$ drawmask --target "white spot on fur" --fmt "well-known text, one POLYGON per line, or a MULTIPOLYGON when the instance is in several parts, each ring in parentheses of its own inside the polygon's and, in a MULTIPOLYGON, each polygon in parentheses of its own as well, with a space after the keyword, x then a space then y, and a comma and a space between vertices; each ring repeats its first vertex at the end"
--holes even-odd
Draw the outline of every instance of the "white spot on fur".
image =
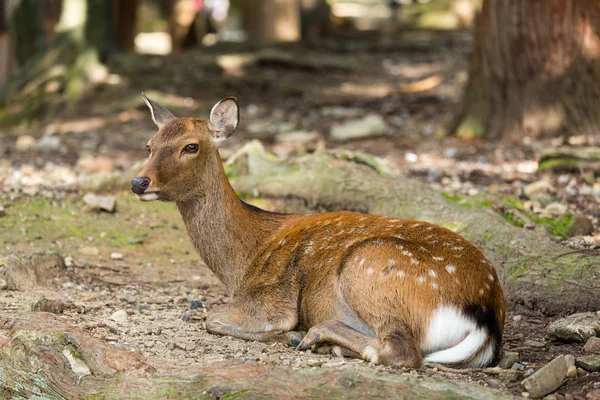
POLYGON ((439 262, 444 261, 444 258, 442 257, 436 256, 432 258, 434 259, 434 260, 439 262))
POLYGON ((369 345, 365 347, 365 348, 362 355, 363 359, 369 362, 374 364, 378 363, 379 359, 379 354, 377 349, 370 345, 369 345))
POLYGON ((388 265, 391 267, 395 266, 396 262, 395 259, 391 258, 388 261, 388 265))
POLYGON ((456 267, 454 265, 448 264, 445 268, 447 272, 451 274, 455 272, 456 271, 456 267))
POLYGON ((280 240, 279 245, 280 246, 281 246, 285 245, 286 241, 286 239, 284 238, 280 240))
POLYGON ((434 282, 432 282, 430 283, 433 289, 438 289, 438 284, 434 282))
POLYGON ((451 248, 452 250, 457 251, 463 250, 465 248, 462 246, 455 246, 451 248))
POLYGON ((418 283, 423 284, 425 281, 426 280, 425 277, 421 276, 418 276, 417 279, 416 279, 418 283))
POLYGON ((370 267, 367 269, 367 274, 370 275, 372 275, 374 273, 374 269, 370 267))
POLYGON ((365 259, 363 258, 361 258, 359 262, 359 266, 361 267, 364 266, 365 262, 365 259))
POLYGON ((430 269, 429 268, 428 273, 430 276, 435 278, 436 276, 437 278, 437 274, 434 270, 430 269))
POLYGON ((480 289, 478 290, 480 291, 478 291, 480 295, 483 295, 484 293, 484 289, 482 288, 480 289))
POLYGON ((492 289, 491 288, 490 285, 486 283, 485 285, 488 290, 492 289))
POLYGON ((489 280, 493 282, 495 280, 492 274, 489 274, 488 277, 489 280))
POLYGON ((483 350, 477 358, 469 363, 470 367, 486 366, 491 362, 493 355, 493 349, 489 344, 489 337, 486 331, 478 327, 476 323, 453 306, 441 306, 434 311, 431 317, 421 349, 425 355, 424 360, 428 362, 443 363, 460 363, 470 359, 483 350))
POLYGON ((420 226, 422 224, 417 223, 415 225, 414 223, 411 227, 411 228, 415 228, 420 226))
POLYGON ((413 254, 410 251, 406 250, 403 249, 402 252, 402 254, 408 257, 412 257, 413 254))
POLYGON ((396 274, 398 276, 396 277, 403 278, 405 277, 405 272, 401 270, 398 270, 396 274))
POLYGON ((415 265, 419 264, 419 260, 415 258, 411 258, 411 262, 414 266, 415 265))
POLYGON ((429 230, 431 230, 435 228, 433 226, 429 226, 424 229, 429 230))

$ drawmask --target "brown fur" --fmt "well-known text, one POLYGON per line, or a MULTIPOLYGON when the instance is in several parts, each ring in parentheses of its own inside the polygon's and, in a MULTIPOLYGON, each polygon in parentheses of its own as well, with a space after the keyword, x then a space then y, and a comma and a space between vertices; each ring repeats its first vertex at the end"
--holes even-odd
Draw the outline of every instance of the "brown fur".
POLYGON ((253 208, 241 202, 228 182, 206 121, 180 117, 167 122, 149 142, 153 154, 138 176, 152 179, 147 192, 157 192, 160 200, 176 201, 191 240, 199 255, 225 285, 232 296, 233 301, 208 316, 207 331, 253 340, 276 341, 298 344, 304 333, 292 331, 310 330, 299 346, 304 347, 326 341, 342 346, 368 359, 387 364, 417 366, 421 364, 420 348, 433 311, 440 305, 453 305, 460 309, 473 304, 492 311, 502 330, 504 323, 504 299, 497 275, 492 265, 475 246, 451 231, 429 223, 348 212, 307 215, 275 214, 253 208), (191 142, 199 145, 198 154, 186 154, 182 151, 191 142), (377 351, 375 359, 367 354, 369 346, 377 351))

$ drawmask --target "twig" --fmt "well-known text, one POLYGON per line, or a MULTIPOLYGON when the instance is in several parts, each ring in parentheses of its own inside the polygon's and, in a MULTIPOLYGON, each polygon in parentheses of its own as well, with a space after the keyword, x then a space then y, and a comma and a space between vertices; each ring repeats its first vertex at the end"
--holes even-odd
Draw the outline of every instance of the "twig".
POLYGON ((520 346, 522 347, 517 347, 509 349, 506 349, 506 351, 516 352, 527 351, 532 350, 533 348, 529 346, 520 346))
POLYGON ((555 258, 559 258, 567 255, 579 253, 596 253, 600 254, 600 250, 598 249, 579 249, 581 250, 576 250, 560 254, 555 258))

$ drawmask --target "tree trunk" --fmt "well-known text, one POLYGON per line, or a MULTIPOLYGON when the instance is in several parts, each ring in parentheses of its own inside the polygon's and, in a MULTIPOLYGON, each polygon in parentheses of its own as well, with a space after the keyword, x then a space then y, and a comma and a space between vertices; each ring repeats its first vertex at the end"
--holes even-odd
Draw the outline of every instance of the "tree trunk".
POLYGON ((243 25, 250 42, 262 43, 285 42, 298 41, 300 38, 300 5, 299 0, 245 0, 243 3, 243 25))
POLYGON ((117 41, 118 47, 121 50, 133 52, 135 48, 135 44, 134 42, 136 31, 136 22, 137 12, 140 1, 138 0, 132 0, 124 1, 114 0, 115 19, 117 28, 116 30, 118 35, 117 41))
POLYGON ((563 314, 578 311, 600 310, 600 257, 597 251, 577 252, 552 240, 542 228, 530 230, 512 225, 501 215, 493 210, 486 199, 476 199, 452 197, 435 191, 427 185, 414 180, 384 173, 381 163, 374 157, 350 153, 329 154, 321 153, 282 162, 270 155, 266 155, 258 142, 253 142, 242 150, 239 157, 233 158, 228 168, 237 177, 234 186, 235 190, 267 198, 296 199, 312 209, 326 211, 349 210, 431 222, 455 231, 478 246, 496 267, 503 284, 507 301, 513 310, 525 309, 538 311, 548 315, 563 314), (242 156, 247 158, 242 164, 234 161, 242 156))
POLYGON ((482 137, 498 139, 503 138, 518 140, 524 137, 544 137, 566 135, 597 135, 600 130, 600 60, 600 3, 595 0, 536 0, 526 1, 514 0, 498 1, 484 0, 481 13, 477 22, 470 76, 458 115, 451 130, 452 134, 465 138, 482 137))

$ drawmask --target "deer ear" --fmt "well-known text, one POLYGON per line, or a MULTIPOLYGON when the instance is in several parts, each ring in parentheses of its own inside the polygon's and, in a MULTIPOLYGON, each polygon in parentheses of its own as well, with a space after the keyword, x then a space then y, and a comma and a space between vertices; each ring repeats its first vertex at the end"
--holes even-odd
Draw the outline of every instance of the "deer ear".
POLYGON ((219 142, 228 138, 236 128, 239 122, 239 109, 237 99, 233 97, 229 97, 220 101, 212 108, 208 124, 208 128, 212 136, 214 142, 219 142))
POLYGON ((156 125, 160 128, 168 121, 172 119, 176 118, 171 112, 162 106, 154 102, 147 98, 145 94, 142 92, 142 96, 146 104, 151 112, 152 118, 156 125))

